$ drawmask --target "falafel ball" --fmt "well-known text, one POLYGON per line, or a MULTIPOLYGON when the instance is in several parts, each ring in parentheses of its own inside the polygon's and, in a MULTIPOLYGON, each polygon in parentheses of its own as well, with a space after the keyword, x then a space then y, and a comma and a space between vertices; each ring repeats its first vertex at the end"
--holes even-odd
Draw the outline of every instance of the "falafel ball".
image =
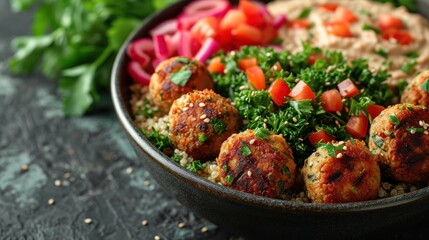
POLYGON ((239 131, 241 120, 238 112, 229 100, 214 92, 208 89, 200 91, 194 91, 184 95, 174 101, 168 116, 170 127, 170 137, 174 146, 180 150, 184 151, 189 155, 195 159, 202 160, 213 160, 218 156, 222 142, 227 139, 230 135, 239 131))
POLYGON ((199 61, 195 59, 183 57, 173 57, 162 62, 157 66, 154 73, 152 74, 149 85, 149 91, 154 103, 158 106, 160 111, 167 114, 174 100, 185 94, 194 90, 213 89, 214 87, 214 83, 212 78, 205 66, 199 61))
POLYGON ((398 104, 389 107, 382 111, 379 116, 374 119, 370 129, 369 148, 375 153, 379 155, 379 160, 381 164, 383 172, 395 180, 407 183, 417 184, 429 182, 429 109, 422 106, 418 106, 409 104, 398 104))
POLYGON ((281 135, 277 135, 267 132, 260 134, 254 133, 261 129, 253 130, 248 129, 246 131, 234 134, 225 141, 222 145, 220 154, 216 160, 219 167, 219 173, 222 184, 237 190, 257 195, 275 198, 279 198, 294 186, 296 173, 296 166, 291 149, 285 139, 281 135))
POLYGON ((319 147, 310 157, 306 159, 303 167, 301 170, 308 196, 314 203, 338 203, 363 201, 377 198, 381 178, 380 169, 375 155, 371 154, 363 141, 357 140, 344 142, 332 143, 319 147))
POLYGON ((425 91, 424 87, 425 87, 429 88, 429 70, 427 70, 422 72, 413 79, 404 90, 401 96, 401 103, 405 103, 418 105, 422 105, 428 107, 429 107, 429 93, 427 89, 425 91), (428 85, 423 85, 426 84, 428 85))

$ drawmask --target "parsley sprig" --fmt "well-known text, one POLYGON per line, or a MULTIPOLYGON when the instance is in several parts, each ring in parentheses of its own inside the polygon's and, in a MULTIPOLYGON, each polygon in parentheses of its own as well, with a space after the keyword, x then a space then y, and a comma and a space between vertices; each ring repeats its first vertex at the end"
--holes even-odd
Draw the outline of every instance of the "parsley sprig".
POLYGON ((60 0, 56 1, 50 0, 10 0, 11 7, 16 12, 26 11, 36 6, 31 36, 23 36, 15 38, 12 43, 15 53, 9 60, 9 69, 12 73, 21 74, 28 74, 39 70, 46 76, 53 79, 59 79, 59 89, 62 94, 63 111, 67 115, 83 115, 99 100, 108 89, 113 61, 116 54, 127 37, 140 23, 145 17, 175 0, 147 0, 143 1, 127 0, 60 0))

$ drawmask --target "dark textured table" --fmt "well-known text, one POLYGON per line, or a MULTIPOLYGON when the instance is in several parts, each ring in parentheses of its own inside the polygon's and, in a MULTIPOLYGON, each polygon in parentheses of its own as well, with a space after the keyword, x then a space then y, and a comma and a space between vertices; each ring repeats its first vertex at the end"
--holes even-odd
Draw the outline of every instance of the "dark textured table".
MULTIPOLYGON (((152 239, 243 239, 228 234, 208 221, 196 216, 162 191, 139 163, 129 143, 119 125, 109 103, 96 112, 81 118, 67 118, 63 116, 57 90, 57 82, 35 74, 28 76, 12 76, 7 72, 6 59, 13 53, 10 49, 10 41, 13 37, 30 33, 31 13, 14 14, 9 11, 8 1, 2 0, 0 4, 0 188, 0 239, 152 239)), ((427 239, 426 234, 429 229, 424 218, 384 229, 377 233, 393 239, 427 239)))

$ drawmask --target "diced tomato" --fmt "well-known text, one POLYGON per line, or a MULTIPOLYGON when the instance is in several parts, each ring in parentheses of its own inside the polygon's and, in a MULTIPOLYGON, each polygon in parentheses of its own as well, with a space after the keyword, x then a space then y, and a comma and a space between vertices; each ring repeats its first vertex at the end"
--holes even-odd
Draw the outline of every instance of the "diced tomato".
POLYGON ((333 3, 324 3, 318 6, 320 7, 320 8, 327 11, 335 12, 336 10, 339 6, 339 4, 333 3))
POLYGON ((380 14, 378 18, 377 25, 377 26, 380 30, 385 31, 389 29, 402 29, 403 27, 403 23, 401 19, 390 14, 386 14, 380 14))
POLYGON ((290 89, 288 85, 285 81, 281 79, 277 79, 272 83, 268 89, 269 94, 270 94, 272 99, 277 106, 282 106, 286 99, 290 93, 290 89))
POLYGON ((366 109, 367 114, 368 113, 372 120, 376 118, 385 108, 384 106, 373 104, 369 104, 366 109))
POLYGON ((313 132, 308 135, 308 138, 311 144, 314 146, 318 143, 320 142, 324 143, 328 143, 335 139, 334 138, 334 137, 329 134, 324 130, 323 129, 316 132, 313 132))
POLYGON ((224 73, 225 68, 225 64, 221 62, 221 59, 218 55, 210 60, 210 62, 207 67, 208 71, 214 73, 224 73))
POLYGON ((403 45, 407 45, 413 42, 414 40, 413 35, 412 37, 411 33, 402 31, 403 32, 401 32, 396 36, 396 40, 397 40, 399 44, 403 45))
POLYGON ((331 22, 325 23, 325 27, 328 33, 331 34, 335 35, 339 37, 352 37, 352 32, 351 34, 350 28, 348 23, 344 21, 339 21, 335 22, 331 22))
POLYGON ((297 85, 293 88, 290 94, 290 97, 297 101, 301 100, 314 99, 315 97, 315 95, 311 88, 304 82, 303 81, 299 81, 297 85))
POLYGON ((341 111, 343 107, 343 103, 341 95, 339 91, 335 89, 330 89, 332 90, 328 90, 322 93, 321 98, 321 104, 323 108, 326 112, 334 112, 341 111))
POLYGON ((240 0, 238 6, 239 9, 245 14, 247 21, 248 24, 253 26, 257 26, 257 27, 264 23, 264 19, 263 14, 260 7, 258 5, 251 1, 245 0, 240 0))
POLYGON ((240 46, 245 45, 254 45, 261 44, 262 42, 262 34, 261 30, 248 24, 242 23, 243 24, 239 24, 236 28, 232 29, 231 33, 236 43, 240 44, 240 46))
POLYGON ((359 90, 355 85, 350 79, 346 79, 338 84, 337 86, 342 97, 349 98, 356 96, 358 93, 359 95, 359 90))
POLYGON ((390 40, 394 39, 395 40, 401 45, 407 45, 413 42, 414 40, 413 36, 409 32, 405 31, 397 30, 399 29, 394 29, 392 28, 382 32, 382 38, 386 40, 390 40))
POLYGON ((271 68, 272 71, 279 71, 283 69, 280 63, 277 61, 271 68))
POLYGON ((191 34, 197 39, 201 42, 208 38, 214 37, 217 33, 219 31, 219 27, 220 21, 219 19, 212 16, 210 16, 202 18, 195 23, 191 29, 191 34))
POLYGON ((231 50, 232 50, 233 41, 231 33, 231 31, 227 29, 220 29, 219 27, 219 30, 215 37, 215 40, 220 44, 222 49, 227 52, 231 50))
POLYGON ((246 19, 247 20, 245 15, 241 10, 237 9, 230 9, 222 19, 220 23, 220 28, 226 30, 230 30, 235 28, 239 25, 243 23, 246 23, 246 19))
POLYGON ((368 128, 368 118, 362 114, 359 115, 361 116, 353 116, 355 115, 350 116, 345 128, 348 133, 352 135, 352 137, 360 139, 366 137, 368 128))
POLYGON ((288 21, 287 25, 289 28, 296 29, 306 29, 310 27, 311 26, 311 22, 309 20, 305 19, 293 19, 295 20, 288 21))
POLYGON ((264 25, 263 25, 261 30, 262 32, 262 38, 261 43, 264 45, 268 45, 272 43, 273 41, 277 36, 277 31, 272 24, 266 24, 264 25))
POLYGON ((335 11, 333 18, 334 21, 341 21, 350 22, 348 23, 356 22, 358 19, 356 15, 350 10, 349 9, 342 6, 338 6, 335 11))
POLYGON ((316 61, 318 59, 322 58, 326 60, 327 60, 327 58, 324 54, 320 53, 313 53, 309 55, 308 62, 309 65, 313 65, 316 61))
POLYGON ((248 80, 249 84, 255 89, 258 90, 262 90, 266 88, 266 81, 264 73, 260 67, 258 66, 254 66, 246 69, 246 73, 248 80))
POLYGON ((246 58, 240 59, 237 61, 238 65, 241 70, 245 71, 249 68, 254 66, 258 66, 258 63, 256 58, 254 57, 248 57, 250 58, 246 58))

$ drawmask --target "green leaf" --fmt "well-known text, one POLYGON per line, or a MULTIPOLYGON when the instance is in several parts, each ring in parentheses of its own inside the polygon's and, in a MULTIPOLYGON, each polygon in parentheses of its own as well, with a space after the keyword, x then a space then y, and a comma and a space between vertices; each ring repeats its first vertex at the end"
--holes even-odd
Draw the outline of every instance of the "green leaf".
POLYGON ((198 160, 193 160, 191 164, 188 166, 187 167, 188 170, 194 172, 200 171, 205 169, 205 165, 203 164, 198 160))
MULTIPOLYGON (((172 143, 168 135, 161 134, 159 131, 152 127, 152 131, 150 132, 146 131, 145 129, 141 129, 141 131, 146 138, 155 145, 156 148, 162 151, 165 149, 170 148, 172 147, 172 143)), ((181 155, 177 154, 174 158, 174 160, 179 162, 183 157, 181 155)))
POLYGON ((228 185, 232 185, 234 178, 233 176, 229 175, 228 174, 225 178, 225 182, 226 181, 228 185))
POLYGON ((307 18, 310 14, 312 10, 312 8, 308 7, 307 7, 303 9, 299 15, 298 18, 301 19, 307 18))
POLYGON ((425 91, 429 94, 429 78, 427 79, 426 79, 420 87, 421 89, 425 91))
POLYGON ((207 141, 207 138, 204 133, 200 133, 202 134, 199 134, 198 141, 199 139, 199 142, 203 143, 207 141))
POLYGON ((386 49, 380 48, 375 51, 378 55, 379 55, 385 58, 388 58, 388 51, 386 49))
POLYGON ((89 108, 93 102, 93 97, 91 94, 94 90, 94 85, 96 68, 90 65, 86 65, 77 67, 74 71, 69 69, 68 73, 70 74, 70 72, 75 73, 79 71, 84 72, 79 77, 75 78, 67 78, 67 76, 61 80, 60 84, 60 88, 63 94, 63 106, 65 115, 79 116, 83 115, 89 108))
POLYGON ((24 11, 27 10, 38 2, 40 1, 38 0, 10 0, 11 7, 13 11, 18 12, 24 11))
POLYGON ((190 62, 190 60, 188 58, 184 57, 179 57, 175 59, 175 61, 183 64, 189 64, 190 62))
POLYGON ((121 47, 126 39, 133 30, 138 26, 139 26, 140 22, 139 20, 132 18, 120 18, 115 20, 112 24, 112 26, 108 29, 107 33, 109 40, 109 44, 112 49, 116 51, 118 51, 121 47))
POLYGON ((181 154, 175 152, 171 158, 172 160, 178 163, 180 163, 180 160, 184 158, 183 157, 181 154))
POLYGON ((373 31, 377 34, 381 34, 381 31, 377 28, 373 26, 366 24, 364 24, 362 28, 362 29, 367 31, 370 30, 368 31, 373 31))
POLYGON ((217 134, 220 135, 224 132, 227 128, 226 124, 221 120, 217 118, 212 118, 211 120, 210 118, 210 123, 217 134))
POLYGON ((417 10, 417 5, 415 0, 398 0, 398 5, 401 5, 405 7, 409 10, 413 12, 416 12, 417 10))
POLYGON ((330 142, 325 144, 321 143, 318 143, 318 145, 321 149, 325 149, 326 150, 328 155, 332 157, 336 157, 336 151, 343 150, 344 146, 345 145, 335 145, 330 142))
POLYGON ((51 13, 56 10, 48 3, 43 3, 37 10, 34 15, 34 18, 32 28, 32 32, 34 36, 41 36, 45 34, 55 23, 55 21, 54 17, 51 13))
POLYGON ((418 128, 407 128, 407 132, 408 131, 413 134, 418 133, 422 133, 426 130, 424 128, 420 127, 418 128))
POLYGON ((375 102, 370 99, 372 98, 366 97, 362 97, 358 100, 360 101, 357 101, 353 98, 351 98, 350 110, 349 113, 350 114, 357 116, 359 116, 361 112, 362 113, 366 116, 367 116, 367 114, 366 110, 369 104, 374 104, 375 102))
POLYGON ((170 79, 172 82, 180 86, 184 87, 189 80, 192 75, 192 71, 191 70, 187 68, 184 68, 178 71, 173 73, 170 79))
POLYGON ((419 57, 419 53, 416 51, 412 51, 407 53, 403 56, 405 56, 409 58, 418 58, 419 57))
POLYGON ((243 156, 247 157, 248 156, 252 153, 250 149, 245 142, 242 142, 241 153, 242 151, 243 156))
POLYGON ((416 60, 414 58, 412 61, 404 63, 401 68, 401 69, 404 73, 409 74, 413 73, 415 69, 415 67, 417 64, 416 60))
POLYGON ((20 37, 13 40, 12 44, 16 51, 14 55, 9 59, 9 70, 14 73, 21 74, 27 74, 33 72, 35 68, 40 62, 41 57, 42 57, 44 52, 50 47, 53 42, 52 36, 42 36, 40 37, 20 37))
POLYGON ((62 53, 60 49, 52 47, 44 51, 42 61, 41 70, 44 75, 53 78, 59 75, 61 71, 61 66, 57 63, 60 62, 62 57, 62 53))
POLYGON ((395 125, 399 125, 400 123, 399 119, 398 118, 395 114, 393 114, 389 116, 388 119, 395 125))
POLYGON ((289 103, 298 113, 298 114, 303 115, 311 114, 313 110, 313 107, 311 103, 311 100, 306 100, 296 101, 290 100, 289 103))
POLYGON ((153 0, 153 4, 156 9, 160 9, 166 6, 170 5, 176 1, 177 0, 153 0))
POLYGON ((375 145, 380 148, 383 146, 384 142, 385 141, 381 138, 377 136, 379 135, 376 134, 373 134, 371 137, 375 145))
POLYGON ((265 128, 259 127, 254 130, 255 136, 260 139, 269 139, 270 130, 269 132, 269 130, 265 128))

